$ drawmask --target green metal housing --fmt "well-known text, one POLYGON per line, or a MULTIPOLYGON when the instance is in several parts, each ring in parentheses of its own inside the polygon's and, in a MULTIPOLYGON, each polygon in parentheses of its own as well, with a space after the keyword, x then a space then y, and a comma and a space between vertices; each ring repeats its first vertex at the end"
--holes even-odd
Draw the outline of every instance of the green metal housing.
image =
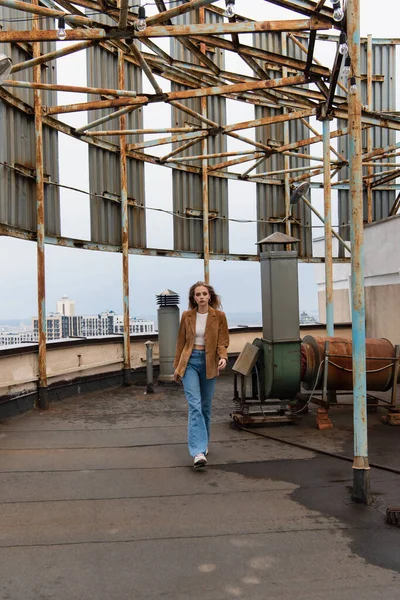
POLYGON ((301 345, 300 341, 293 341, 277 343, 272 343, 264 339, 257 338, 252 343, 263 350, 258 362, 257 367, 259 371, 260 395, 263 400, 268 398, 285 399, 291 399, 299 392, 301 379, 301 345))

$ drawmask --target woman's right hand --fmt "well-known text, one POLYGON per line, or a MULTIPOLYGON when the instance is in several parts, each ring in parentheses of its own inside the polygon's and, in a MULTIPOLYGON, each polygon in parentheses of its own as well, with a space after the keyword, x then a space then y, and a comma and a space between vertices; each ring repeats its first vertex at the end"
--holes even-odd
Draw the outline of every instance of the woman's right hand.
POLYGON ((176 369, 174 372, 174 373, 173 377, 175 382, 177 383, 181 383, 181 377, 178 373, 176 369))

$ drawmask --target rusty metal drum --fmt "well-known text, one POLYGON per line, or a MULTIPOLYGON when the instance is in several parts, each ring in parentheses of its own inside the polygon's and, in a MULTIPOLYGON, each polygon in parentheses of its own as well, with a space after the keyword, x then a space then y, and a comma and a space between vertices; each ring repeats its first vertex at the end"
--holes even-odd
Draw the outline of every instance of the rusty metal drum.
MULTIPOLYGON (((335 337, 320 337, 307 335, 302 341, 302 384, 307 389, 321 389, 323 382, 323 377, 325 357, 325 343, 329 342, 329 360, 327 382, 327 389, 332 391, 349 390, 353 389, 352 356, 352 343, 351 339, 335 337)), ((367 391, 385 391, 391 388, 393 380, 395 351, 394 347, 388 339, 382 339, 366 338, 366 369, 367 391)))

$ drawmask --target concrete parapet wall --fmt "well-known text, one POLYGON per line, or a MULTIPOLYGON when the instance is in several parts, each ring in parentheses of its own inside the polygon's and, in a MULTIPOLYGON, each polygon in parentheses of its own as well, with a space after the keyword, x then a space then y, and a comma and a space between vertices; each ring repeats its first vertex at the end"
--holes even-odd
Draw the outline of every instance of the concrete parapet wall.
MULTIPOLYGON (((123 371, 123 341, 121 336, 115 337, 110 337, 49 343, 47 349, 47 376, 49 388, 67 386, 73 382, 87 379, 106 378, 109 374, 111 382, 115 382, 115 377, 123 371)), ((38 364, 37 345, 26 345, 18 347, 9 347, 0 352, 0 402, 36 393, 38 378, 38 364)), ((146 351, 145 342, 149 339, 154 340, 153 357, 154 368, 158 369, 159 352, 157 335, 131 337, 131 368, 133 373, 142 373, 146 366, 146 351)), ((262 337, 262 327, 244 327, 230 330, 230 345, 227 352, 233 358, 241 352, 246 342, 252 342, 256 338, 262 337)), ((307 335, 326 335, 325 326, 315 325, 300 328, 300 337, 307 335)), ((351 330, 347 325, 337 330, 337 335, 350 338, 351 330)))

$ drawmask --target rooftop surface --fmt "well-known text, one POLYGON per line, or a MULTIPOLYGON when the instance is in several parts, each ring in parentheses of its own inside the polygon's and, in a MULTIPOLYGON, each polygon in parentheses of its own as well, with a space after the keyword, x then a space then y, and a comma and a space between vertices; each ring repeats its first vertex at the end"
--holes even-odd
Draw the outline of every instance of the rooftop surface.
MULTIPOLYGON (((352 407, 332 408, 333 430, 320 432, 315 426, 315 408, 296 425, 256 428, 253 433, 238 430, 231 421, 233 386, 230 374, 218 380, 208 467, 202 472, 193 470, 186 446, 186 405, 181 387, 157 387, 154 394, 145 394, 145 388, 135 386, 85 394, 52 405, 47 412, 33 411, 0 424, 0 600, 225 600, 239 598, 250 600, 309 600, 400 599, 400 528, 385 523, 386 506, 400 505, 400 475, 374 467, 371 471, 372 505, 368 507, 351 502, 352 462, 285 444, 284 440, 349 457, 353 456, 352 407), (258 433, 282 440, 263 438, 258 433)), ((398 469, 400 428, 382 425, 379 413, 369 415, 370 462, 398 469)))

